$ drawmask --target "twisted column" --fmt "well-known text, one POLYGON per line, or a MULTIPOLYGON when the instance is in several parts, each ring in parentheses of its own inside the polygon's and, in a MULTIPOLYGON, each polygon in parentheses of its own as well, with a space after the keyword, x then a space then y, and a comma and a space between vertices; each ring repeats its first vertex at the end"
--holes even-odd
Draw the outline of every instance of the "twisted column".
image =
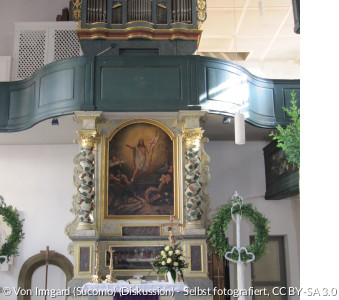
POLYGON ((89 230, 94 229, 93 211, 95 207, 95 158, 94 151, 99 140, 99 135, 96 128, 97 122, 101 115, 101 112, 75 112, 75 119, 83 128, 77 132, 79 138, 80 148, 80 152, 77 158, 77 169, 75 174, 76 178, 75 182, 77 185, 77 194, 76 198, 78 203, 77 218, 79 222, 76 230, 89 230))
POLYGON ((78 194, 78 203, 80 208, 78 212, 79 219, 79 223, 78 228, 81 229, 92 228, 93 222, 92 212, 94 209, 94 198, 95 194, 94 189, 94 156, 93 151, 96 140, 97 135, 96 131, 79 131, 78 134, 81 141, 80 156, 79 163, 81 170, 79 176, 80 184, 77 188, 78 194))
POLYGON ((202 137, 203 131, 201 128, 196 128, 192 129, 186 129, 183 134, 183 139, 185 143, 186 148, 185 153, 184 167, 185 171, 184 177, 185 187, 185 193, 184 191, 185 199, 186 226, 194 228, 202 228, 202 223, 203 211, 201 207, 202 202, 202 198, 201 194, 202 188, 200 181, 201 173, 201 163, 199 155, 200 143, 202 137))

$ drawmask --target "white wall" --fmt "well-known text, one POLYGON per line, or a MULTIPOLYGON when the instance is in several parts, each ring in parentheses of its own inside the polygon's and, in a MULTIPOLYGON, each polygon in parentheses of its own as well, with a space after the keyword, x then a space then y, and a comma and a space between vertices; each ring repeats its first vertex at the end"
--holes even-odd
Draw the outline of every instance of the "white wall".
POLYGON ((58 14, 61 14, 62 9, 69 6, 69 1, 67 0, 4 0, 0 0, 0 56, 7 56, 12 55, 13 51, 14 35, 14 22, 34 22, 55 21, 58 14))
MULTIPOLYGON (((18 276, 21 266, 27 259, 43 250, 48 246, 53 250, 66 256, 73 264, 73 257, 67 253, 67 248, 71 240, 63 234, 65 225, 73 219, 70 212, 72 197, 76 192, 72 182, 73 170, 73 158, 78 153, 79 145, 72 145, 0 145, 0 193, 4 198, 6 203, 17 208, 21 217, 25 219, 23 229, 25 236, 19 247, 20 256, 16 257, 14 265, 10 266, 10 271, 0 273, 0 287, 17 287, 18 276)), ((51 279, 61 281, 60 276, 65 276, 60 272, 54 272, 52 267, 49 273, 51 279)), ((0 293, 0 299, 17 299, 14 295, 7 297, 0 293)), ((44 281, 44 275, 42 271, 43 278, 39 279, 44 281)), ((40 280, 35 277, 35 281, 40 280)))
MULTIPOLYGON (((211 216, 215 214, 219 206, 230 203, 231 197, 236 190, 243 197, 245 203, 252 203, 263 214, 270 220, 270 235, 281 235, 285 237, 285 245, 287 272, 287 285, 298 287, 300 282, 299 275, 299 206, 298 197, 281 200, 271 200, 269 201, 264 199, 265 189, 265 174, 263 149, 267 142, 248 142, 244 145, 240 146, 235 145, 234 142, 210 142, 205 145, 206 152, 210 155, 211 161, 209 165, 211 177, 211 182, 207 189, 207 193, 211 195, 211 216)), ((250 235, 255 235, 250 224, 243 223, 242 228, 242 245, 248 245, 250 235)), ((251 271, 249 265, 246 269, 246 285, 251 286, 251 271)), ((236 244, 233 240, 233 231, 230 226, 230 243, 236 244)), ((231 272, 234 275, 231 279, 231 284, 234 287, 235 274, 233 266, 231 272)))

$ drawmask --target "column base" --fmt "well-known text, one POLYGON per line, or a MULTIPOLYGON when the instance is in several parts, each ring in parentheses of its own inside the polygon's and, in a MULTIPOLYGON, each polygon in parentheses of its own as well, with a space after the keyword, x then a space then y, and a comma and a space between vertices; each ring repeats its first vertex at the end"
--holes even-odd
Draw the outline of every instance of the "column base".
POLYGON ((186 225, 185 223, 184 234, 191 235, 202 235, 206 234, 206 232, 205 227, 204 229, 202 223, 199 219, 199 221, 187 222, 186 225))
POLYGON ((79 231, 94 231, 95 233, 95 228, 94 224, 90 223, 84 223, 80 222, 77 227, 76 230, 79 231))

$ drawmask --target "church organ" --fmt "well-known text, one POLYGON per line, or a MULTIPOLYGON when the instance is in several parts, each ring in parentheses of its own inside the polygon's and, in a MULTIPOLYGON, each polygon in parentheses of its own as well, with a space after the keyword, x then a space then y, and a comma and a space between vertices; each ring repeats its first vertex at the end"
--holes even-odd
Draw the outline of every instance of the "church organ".
POLYGON ((85 23, 87 24, 104 23, 116 25, 136 21, 144 21, 156 24, 165 24, 169 21, 168 25, 172 23, 177 23, 192 24, 192 8, 196 1, 192 0, 176 0, 166 1, 138 0, 87 0, 85 8, 86 12, 86 18, 85 23), (169 16, 169 20, 167 20, 167 15, 169 16))
POLYGON ((78 27, 77 33, 81 46, 83 52, 85 56, 94 56, 98 55, 109 56, 119 56, 130 51, 138 51, 138 54, 149 55, 149 48, 158 55, 191 55, 195 53, 199 44, 202 32, 199 28, 206 18, 206 0, 73 0, 73 15, 78 27))
POLYGON ((103 22, 107 22, 107 5, 106 7, 107 1, 105 0, 87 0, 87 7, 86 22, 89 23, 103 22))

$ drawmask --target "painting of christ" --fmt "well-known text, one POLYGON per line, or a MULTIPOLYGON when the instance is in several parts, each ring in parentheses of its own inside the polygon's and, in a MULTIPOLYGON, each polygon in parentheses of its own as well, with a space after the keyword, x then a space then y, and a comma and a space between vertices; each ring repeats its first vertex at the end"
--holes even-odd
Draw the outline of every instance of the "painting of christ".
POLYGON ((164 130, 153 124, 143 122, 141 123, 136 122, 123 127, 114 133, 109 143, 109 148, 107 160, 107 176, 108 180, 107 205, 107 215, 115 217, 124 216, 169 216, 174 214, 174 193, 173 140, 164 130))

